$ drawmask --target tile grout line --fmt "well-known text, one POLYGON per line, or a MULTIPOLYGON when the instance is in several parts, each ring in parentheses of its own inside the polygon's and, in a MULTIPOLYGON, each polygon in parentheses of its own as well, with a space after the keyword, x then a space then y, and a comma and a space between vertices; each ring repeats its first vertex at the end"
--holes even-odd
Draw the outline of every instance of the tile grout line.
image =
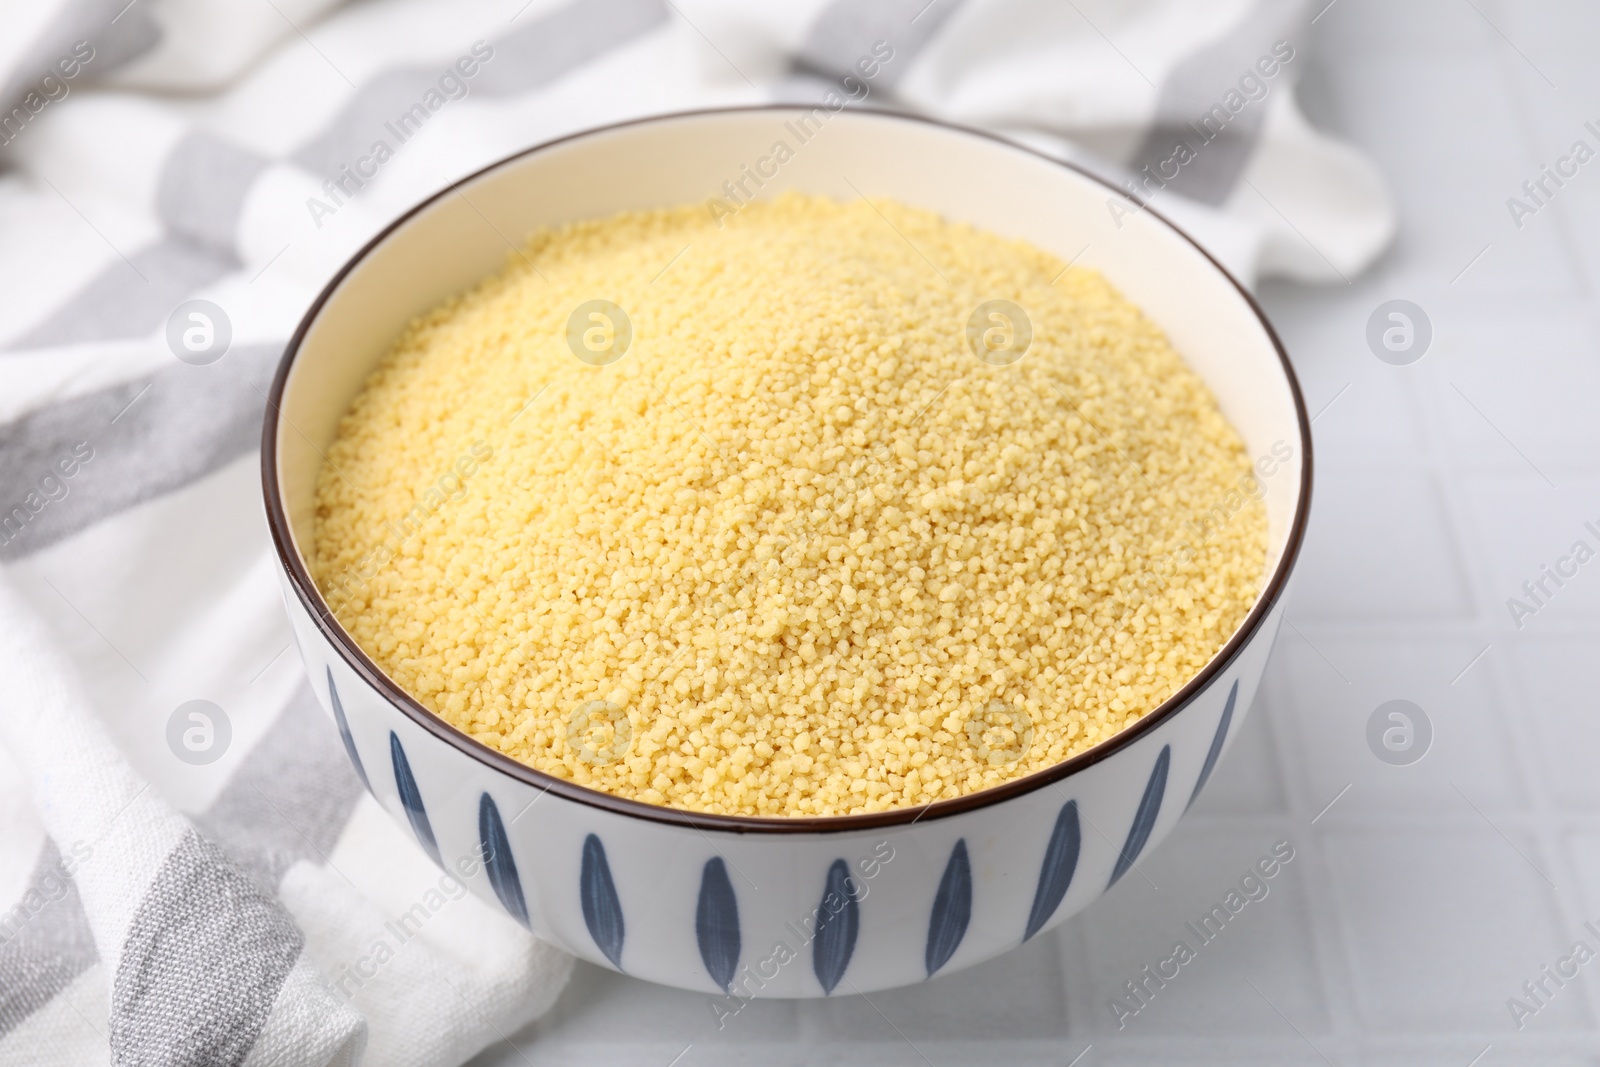
MULTIPOLYGON (((1583 829, 1560 804, 1546 775, 1535 773, 1542 763, 1536 738, 1525 749, 1518 738, 1513 756, 1530 784, 1530 795, 1540 811, 1534 826, 1535 839, 1560 886, 1568 887, 1557 891, 1556 904, 1566 925, 1565 933, 1581 928, 1585 919, 1600 917, 1584 915, 1580 891, 1583 884, 1569 851, 1575 833, 1583 829)), ((1583 226, 1574 200, 1563 198, 1551 205, 1556 242, 1566 261, 1567 268, 1578 286, 1591 346, 1600 342, 1600 321, 1595 310, 1595 277, 1573 236, 1583 226)), ((1523 85, 1506 74, 1507 58, 1497 56, 1510 105, 1520 116, 1518 134, 1528 158, 1538 160, 1540 147, 1532 141, 1538 127, 1523 85)), ((1505 676, 1504 687, 1510 694, 1516 692, 1526 668, 1513 657, 1495 676, 1505 676)), ((1593 982, 1578 983, 1591 1019, 1600 1019, 1600 991, 1593 982)), ((1512 648, 1530 642, 1525 639, 1511 639, 1512 648)))
MULTIPOLYGON (((1423 437, 1426 464, 1450 531, 1452 547, 1471 601, 1468 630, 1476 630, 1475 640, 1489 643, 1492 649, 1472 670, 1481 673, 1478 684, 1487 690, 1490 706, 1504 725, 1508 721, 1516 698, 1515 663, 1502 663, 1513 642, 1493 630, 1492 609, 1497 600, 1490 542, 1484 535, 1465 491, 1475 462, 1462 459, 1461 450, 1448 446, 1455 435, 1443 411, 1423 393, 1424 377, 1407 375, 1407 384, 1419 416, 1417 425, 1423 437), (1508 685, 1506 671, 1513 671, 1508 685)), ((1563 936, 1580 927, 1572 895, 1578 882, 1558 839, 1557 823, 1564 825, 1564 813, 1548 792, 1546 775, 1537 772, 1542 763, 1524 731, 1505 729, 1500 731, 1514 788, 1520 795, 1528 826, 1517 825, 1523 820, 1508 820, 1528 845, 1532 844, 1544 870, 1551 871, 1555 885, 1549 892, 1563 936)), ((1525 158, 1537 158, 1526 131, 1532 128, 1517 81, 1509 76, 1507 58, 1491 47, 1496 78, 1514 111, 1522 111, 1518 135, 1525 158)), ((1600 995, 1583 982, 1591 1018, 1600 1018, 1600 995)), ((1539 485, 1533 475, 1522 472, 1511 475, 1516 481, 1539 485)), ((1568 252, 1566 266, 1573 267, 1568 252)))
MULTIPOLYGON (((1344 919, 1332 889, 1330 865, 1325 862, 1326 829, 1320 829, 1311 822, 1320 803, 1308 794, 1310 778, 1301 759, 1303 740, 1299 723, 1293 715, 1293 693, 1286 659, 1279 658, 1275 670, 1270 662, 1257 701, 1264 695, 1282 709, 1277 718, 1267 721, 1287 806, 1295 832, 1306 845, 1300 883, 1307 899, 1308 937, 1316 963, 1314 971, 1331 1035, 1340 1035, 1359 1025, 1359 1014, 1356 1007, 1354 972, 1344 940, 1344 919), (1307 867, 1315 876, 1304 874, 1307 867)), ((1341 1041, 1335 1054, 1347 1055, 1341 1041)))

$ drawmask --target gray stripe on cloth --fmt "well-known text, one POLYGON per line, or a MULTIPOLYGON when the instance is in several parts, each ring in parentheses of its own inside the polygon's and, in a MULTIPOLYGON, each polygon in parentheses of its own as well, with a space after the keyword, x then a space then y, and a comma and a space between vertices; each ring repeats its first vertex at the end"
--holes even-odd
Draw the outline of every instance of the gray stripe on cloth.
POLYGON ((544 15, 490 42, 495 53, 471 78, 463 78, 454 68, 455 56, 433 66, 392 69, 369 80, 320 133, 291 156, 294 162, 325 179, 341 179, 341 170, 372 151, 377 141, 396 152, 404 143, 395 132, 400 118, 418 108, 404 132, 407 141, 432 113, 420 102, 429 89, 444 95, 438 81, 448 73, 458 77, 471 95, 510 96, 540 88, 667 21, 667 10, 660 0, 582 0, 544 15))
POLYGON ((201 829, 264 887, 275 889, 287 869, 298 860, 322 863, 339 838, 363 789, 338 739, 333 725, 318 703, 309 682, 302 682, 278 717, 198 823, 201 829))
POLYGON ((1220 205, 1231 195, 1258 143, 1271 94, 1285 92, 1293 76, 1293 61, 1270 81, 1261 78, 1254 64, 1280 40, 1291 39, 1304 27, 1307 10, 1302 0, 1261 0, 1221 37, 1182 60, 1170 70, 1159 91, 1153 124, 1127 165, 1135 173, 1146 167, 1165 180, 1165 188, 1205 204, 1220 205), (1223 102, 1230 89, 1237 90, 1240 78, 1249 72, 1268 85, 1267 96, 1246 103, 1238 113, 1229 113, 1223 102), (1192 160, 1177 167, 1176 177, 1166 178, 1156 168, 1172 157, 1180 141, 1194 153, 1192 160), (1202 130, 1201 120, 1217 106, 1227 121, 1212 120, 1213 132, 1202 130))
POLYGON ((219 362, 201 368, 178 363, 147 377, 67 399, 0 427, 0 560, 15 559, 37 551, 139 503, 185 486, 258 448, 265 395, 283 346, 281 342, 241 346, 228 352, 219 362), (84 442, 93 455, 83 462, 84 442), (74 470, 68 477, 62 464, 74 470))
MULTIPOLYGON (((841 96, 849 90, 842 87, 842 76, 830 80, 812 72, 798 69, 793 69, 770 87, 772 103, 812 108, 830 108, 827 98, 830 92, 841 96)), ((868 95, 859 99, 845 99, 843 110, 862 111, 893 109, 897 106, 891 94, 869 90, 868 95)))
POLYGON ((881 64, 871 83, 884 90, 890 90, 908 73, 913 61, 962 4, 961 0, 883 0, 869 4, 853 0, 835 0, 818 15, 796 57, 794 66, 836 82, 844 76, 862 77, 856 65, 862 58, 872 59, 874 45, 881 40, 894 49, 892 60, 881 64))
MULTIPOLYGON (((322 863, 349 821, 362 789, 327 716, 320 709, 309 682, 302 682, 205 814, 196 820, 199 830, 262 889, 273 895, 289 866, 301 859, 322 863)), ((97 949, 76 889, 54 843, 47 841, 27 890, 13 909, 0 915, 0 1038, 9 1032, 99 960, 97 949)))
POLYGON ((94 49, 93 56, 67 84, 73 88, 82 80, 92 80, 122 66, 153 48, 161 39, 161 30, 146 8, 129 6, 125 0, 69 0, 56 17, 34 40, 25 53, 26 58, 16 63, 11 74, 0 87, 0 109, 8 113, 48 74, 61 78, 57 62, 72 56, 74 45, 86 40, 94 49))
POLYGON ((577 0, 491 42, 496 51, 493 60, 482 68, 476 89, 494 95, 514 95, 537 89, 667 23, 669 10, 661 0, 577 0))
MULTIPOLYGON (((439 72, 410 68, 385 71, 364 83, 354 96, 321 132, 292 155, 292 161, 323 179, 339 180, 341 168, 354 166, 359 158, 368 155, 380 141, 392 152, 403 144, 386 126, 420 101, 426 91, 435 87, 439 72)), ((345 187, 358 189, 366 182, 357 176, 343 180, 361 183, 345 187)), ((424 118, 432 114, 424 107, 422 111, 424 118)))
POLYGON ((110 1035, 114 1063, 121 1067, 215 1067, 241 1064, 265 1024, 276 996, 303 949, 304 936, 278 901, 232 864, 217 847, 190 829, 168 855, 131 920, 112 985, 110 1035))
POLYGON ((130 256, 132 267, 118 257, 44 320, 7 346, 16 349, 39 348, 141 336, 161 326, 174 309, 197 289, 239 267, 239 261, 229 252, 222 252, 183 237, 170 234, 130 256))
POLYGON ((233 256, 235 248, 235 232, 246 195, 256 179, 269 166, 266 158, 202 130, 188 134, 171 150, 163 164, 157 192, 157 212, 170 231, 222 253, 233 256))
MULTIPOLYGON (((24 349, 140 336, 155 327, 194 290, 240 267, 232 242, 245 194, 266 163, 218 139, 196 134, 179 142, 164 163, 158 182, 158 210, 173 234, 132 257, 137 271, 118 261, 104 270, 42 322, 6 347, 24 349)), ((495 55, 467 82, 470 92, 501 96, 526 92, 543 86, 666 22, 666 9, 660 0, 577 0, 494 40, 495 55)), ((452 66, 454 58, 433 68, 400 68, 369 80, 319 134, 292 155, 292 160, 324 179, 339 178, 341 169, 369 153, 379 139, 396 151, 401 145, 385 125, 410 109, 452 66)))
POLYGON ((46 841, 26 889, 18 903, 0 917, 0 1037, 11 1031, 99 960, 97 949, 75 884, 54 841, 46 841))

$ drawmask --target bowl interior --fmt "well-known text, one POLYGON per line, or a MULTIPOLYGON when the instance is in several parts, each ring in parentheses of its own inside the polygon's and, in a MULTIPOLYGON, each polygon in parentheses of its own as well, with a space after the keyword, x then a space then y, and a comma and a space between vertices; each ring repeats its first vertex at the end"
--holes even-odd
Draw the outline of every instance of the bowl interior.
POLYGON ((1243 438, 1260 477, 1242 490, 1264 497, 1269 520, 1269 549, 1263 589, 1288 561, 1309 468, 1303 406, 1274 338, 1241 288, 1187 238, 1150 210, 1137 210, 1121 192, 1025 149, 978 133, 880 112, 773 107, 668 116, 577 135, 500 163, 425 202, 382 234, 347 267, 307 318, 285 377, 272 444, 289 543, 303 564, 312 542, 315 484, 323 453, 362 382, 410 319, 500 268, 513 247, 536 228, 633 209, 775 194, 788 188, 840 198, 890 197, 1041 247, 1065 259, 1096 268, 1166 331, 1183 358, 1202 376, 1243 438))

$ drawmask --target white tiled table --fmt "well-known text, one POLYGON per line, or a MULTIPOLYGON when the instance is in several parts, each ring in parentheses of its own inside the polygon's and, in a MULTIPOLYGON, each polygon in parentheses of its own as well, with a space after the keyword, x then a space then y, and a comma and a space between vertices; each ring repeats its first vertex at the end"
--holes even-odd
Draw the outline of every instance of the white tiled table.
POLYGON ((1303 99, 1316 120, 1354 141, 1387 171, 1402 205, 1402 236, 1383 264, 1346 288, 1266 287, 1262 297, 1304 380, 1315 422, 1318 468, 1313 527, 1296 596, 1258 705, 1203 800, 1144 869, 1059 930, 1002 959, 907 990, 799 1003, 755 1003, 718 1034, 702 996, 661 989, 583 965, 553 1013, 481 1058, 490 1064, 759 1064, 1234 1064, 1544 1064, 1600 1064, 1600 960, 1591 963, 1518 1031, 1505 1002, 1571 948, 1600 910, 1600 559, 1589 564, 1518 631, 1505 601, 1582 536, 1584 519, 1600 523, 1600 370, 1595 299, 1600 281, 1600 159, 1518 231, 1504 201, 1580 136, 1584 119, 1600 119, 1600 6, 1457 0, 1339 0, 1315 23, 1303 99), (1106 1000, 1153 963, 1277 840, 1291 841, 1297 858, 1144 1009, 1120 1030, 1106 1000), (1363 327, 1377 304, 1400 296, 1422 305, 1434 323, 1434 344, 1420 364, 1390 367, 1367 351, 1363 327), (1424 708, 1436 732, 1427 757, 1406 768, 1383 764, 1366 747, 1366 721, 1378 704, 1401 697, 1424 708))

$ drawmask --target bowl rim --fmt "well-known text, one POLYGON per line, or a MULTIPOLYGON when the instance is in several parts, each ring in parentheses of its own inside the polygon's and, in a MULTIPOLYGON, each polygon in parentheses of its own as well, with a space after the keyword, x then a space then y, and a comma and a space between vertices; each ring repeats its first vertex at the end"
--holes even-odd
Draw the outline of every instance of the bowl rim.
POLYGON ((336 621, 293 543, 286 509, 279 493, 276 444, 283 396, 291 370, 309 330, 342 282, 397 230, 425 209, 490 172, 528 156, 576 140, 631 127, 715 116, 806 111, 803 104, 772 103, 663 112, 583 129, 514 152, 468 174, 425 197, 392 220, 344 262, 310 304, 285 347, 267 394, 262 436, 261 463, 267 520, 277 558, 296 594, 320 632, 364 681, 424 730, 486 766, 524 784, 609 813, 703 831, 767 834, 847 833, 907 825, 969 813, 1051 786, 1123 750, 1164 724, 1221 676, 1260 630, 1281 601, 1305 540, 1312 493, 1313 458, 1310 420, 1299 382, 1282 343, 1256 298, 1190 234, 1140 198, 1078 164, 1056 158, 998 134, 918 114, 875 108, 854 112, 874 120, 912 122, 959 135, 982 138, 1029 155, 1101 186, 1139 210, 1151 214, 1200 253, 1243 299, 1275 351, 1294 406, 1301 447, 1301 486, 1283 553, 1251 611, 1208 663, 1165 701, 1134 724, 1083 752, 1024 777, 961 796, 879 812, 831 816, 747 816, 696 812, 615 795, 538 770, 476 740, 424 706, 385 674, 336 621))

